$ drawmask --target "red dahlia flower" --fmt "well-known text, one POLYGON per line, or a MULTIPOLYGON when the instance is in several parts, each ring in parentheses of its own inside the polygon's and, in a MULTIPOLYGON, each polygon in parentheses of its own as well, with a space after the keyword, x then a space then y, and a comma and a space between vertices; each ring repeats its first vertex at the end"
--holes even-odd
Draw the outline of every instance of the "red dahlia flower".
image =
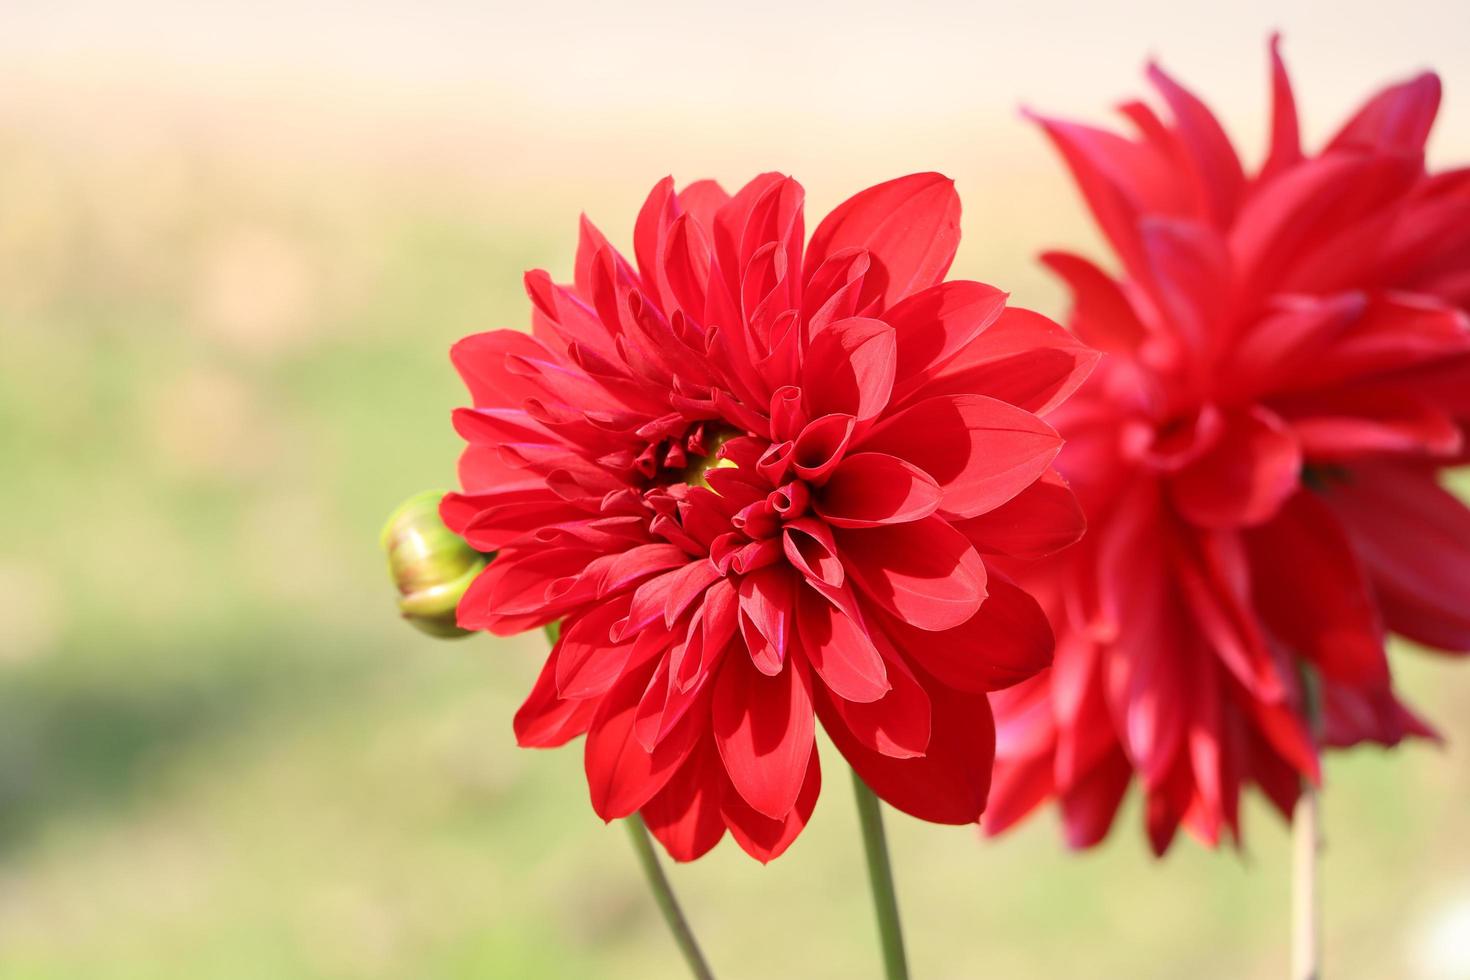
POLYGON ((923 819, 956 824, 977 820, 987 798, 995 735, 986 693, 1030 676, 1049 663, 1053 638, 1039 605, 1002 575, 988 571, 983 554, 1045 552, 1070 542, 1082 528, 1069 492, 1050 467, 1061 439, 1038 417, 1077 386, 1093 355, 1045 317, 1005 306, 1005 294, 978 282, 942 280, 958 244, 959 201, 948 178, 923 173, 876 186, 843 203, 804 241, 801 185, 767 173, 730 196, 710 181, 676 191, 668 178, 653 189, 634 227, 635 268, 584 220, 573 286, 556 286, 544 271, 528 274, 534 333, 499 331, 465 338, 452 353, 476 405, 454 415, 467 447, 459 467, 464 492, 444 498, 443 518, 475 548, 499 555, 460 601, 459 625, 506 634, 561 620, 561 635, 514 725, 520 745, 553 747, 585 733, 586 773, 595 812, 609 820, 638 812, 675 859, 695 859, 731 831, 744 850, 765 861, 781 853, 807 823, 820 787, 815 718, 878 796, 923 819))
POLYGON ((1254 782, 1289 819, 1302 779, 1319 780, 1318 753, 1298 665, 1320 678, 1325 745, 1388 744, 1431 731, 1395 698, 1384 652, 1385 630, 1449 651, 1470 649, 1470 512, 1436 482, 1439 469, 1463 459, 1465 419, 1470 416, 1470 170, 1428 175, 1422 154, 1439 99, 1439 81, 1428 73, 1375 95, 1316 156, 1301 151, 1291 88, 1273 42, 1274 111, 1269 150, 1259 171, 1248 174, 1210 110, 1156 67, 1148 71, 1173 116, 1168 122, 1137 101, 1121 109, 1137 132, 1129 136, 1042 119, 1123 267, 1120 281, 1073 254, 1044 256, 1073 292, 1072 325, 1082 340, 1106 351, 1100 370, 1054 421, 1069 441, 1058 466, 1073 482, 1092 529, 1084 545, 1035 573, 1058 635, 1051 672, 995 698, 1001 742, 987 828, 998 833, 1049 796, 1058 799, 1070 844, 1087 847, 1102 839, 1133 776, 1144 789, 1148 838, 1161 853, 1181 823, 1208 844, 1239 833, 1239 787, 1254 782))

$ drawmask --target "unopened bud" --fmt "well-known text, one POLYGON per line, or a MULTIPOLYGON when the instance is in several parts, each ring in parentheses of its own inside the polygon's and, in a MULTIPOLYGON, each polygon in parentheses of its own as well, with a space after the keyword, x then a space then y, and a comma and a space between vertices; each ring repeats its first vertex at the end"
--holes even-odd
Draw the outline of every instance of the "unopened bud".
POLYGON ((424 491, 404 501, 386 521, 380 540, 388 560, 390 574, 400 594, 399 607, 402 617, 426 634, 447 638, 469 635, 470 631, 461 629, 456 622, 457 605, 466 590, 493 557, 475 550, 443 524, 439 514, 440 491, 424 491))

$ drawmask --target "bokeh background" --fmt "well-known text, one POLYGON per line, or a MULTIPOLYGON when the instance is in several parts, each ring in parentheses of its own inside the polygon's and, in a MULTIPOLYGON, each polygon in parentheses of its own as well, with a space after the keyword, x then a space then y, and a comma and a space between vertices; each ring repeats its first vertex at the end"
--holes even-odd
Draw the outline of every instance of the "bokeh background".
MULTIPOLYGON (((1042 246, 1099 247, 1058 164, 1017 105, 1096 119, 1142 86, 1141 67, 1152 53, 1210 100, 1254 160, 1265 128, 1267 32, 1283 29, 1310 135, 1320 139, 1375 85, 1433 65, 1449 92, 1432 150, 1438 164, 1470 159, 1470 11, 1463 2, 1215 4, 967 3, 598 3, 5 0, 0 5, 0 978, 246 978, 675 977, 681 971, 617 827, 604 827, 587 807, 578 751, 517 751, 508 722, 543 653, 540 638, 433 643, 396 621, 375 537, 380 520, 403 495, 451 482, 456 443, 447 413, 461 398, 445 349, 465 333, 527 322, 520 271, 540 265, 567 276, 582 209, 625 245, 642 195, 663 174, 736 183, 765 168, 796 173, 816 214, 872 181, 934 168, 957 178, 966 209, 957 273, 1002 284, 1023 304, 1060 315, 1062 296, 1031 259, 1042 246)), ((1149 857, 1133 804, 1105 848, 1082 857, 1065 854, 1049 812, 1002 842, 889 816, 915 974, 922 977, 1277 978, 1286 959, 1286 829, 1259 805, 1250 807, 1247 849, 1213 854, 1184 839, 1163 862, 1149 857)), ((1404 688, 1440 723, 1448 744, 1340 756, 1328 767, 1327 957, 1334 977, 1470 977, 1470 667, 1406 649, 1396 657, 1404 688)), ((875 976, 877 963, 855 819, 842 781, 833 780, 804 836, 785 858, 763 869, 730 845, 674 876, 713 962, 725 978, 875 976)))

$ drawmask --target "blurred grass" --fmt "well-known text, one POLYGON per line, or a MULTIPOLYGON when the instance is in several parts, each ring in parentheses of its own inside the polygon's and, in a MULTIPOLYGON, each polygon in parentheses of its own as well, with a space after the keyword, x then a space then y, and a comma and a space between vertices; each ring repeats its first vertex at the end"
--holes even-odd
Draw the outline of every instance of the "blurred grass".
MULTIPOLYGON (((403 495, 450 481, 457 444, 446 415, 460 397, 445 351, 464 332, 526 322, 518 273, 535 264, 569 270, 576 210, 588 205, 618 241, 630 226, 637 195, 600 186, 529 203, 499 188, 270 171, 188 150, 92 165, 21 129, 0 134, 0 575, 0 977, 24 980, 673 976, 678 967, 618 829, 601 826, 586 804, 578 750, 530 753, 513 748, 508 720, 542 656, 539 637, 434 644, 395 622, 375 537, 380 520, 403 495)), ((1247 852, 1210 854, 1183 840, 1165 862, 1150 860, 1132 808, 1104 849, 1081 858, 1063 853, 1050 814, 1001 842, 888 816, 916 976, 1274 978, 1285 963, 1285 830, 1258 806, 1250 807, 1247 852)), ((1463 676, 1435 657, 1399 655, 1404 687, 1441 723, 1451 747, 1357 752, 1329 766, 1328 952, 1334 976, 1417 976, 1416 944, 1440 907, 1469 895, 1470 694, 1463 676)), ((711 858, 675 871, 675 882, 721 976, 873 976, 877 965, 854 817, 837 755, 827 750, 828 786, 809 830, 786 858, 762 869, 727 842, 711 858)), ((955 271, 1012 286, 1021 300, 1055 312, 1057 295, 1014 244, 974 230, 955 271)), ((983 216, 1037 187, 977 182, 966 213, 983 216)), ((1080 230, 1069 199, 1055 202, 1059 230, 1080 230)), ((827 202, 849 189, 806 175, 827 202)))

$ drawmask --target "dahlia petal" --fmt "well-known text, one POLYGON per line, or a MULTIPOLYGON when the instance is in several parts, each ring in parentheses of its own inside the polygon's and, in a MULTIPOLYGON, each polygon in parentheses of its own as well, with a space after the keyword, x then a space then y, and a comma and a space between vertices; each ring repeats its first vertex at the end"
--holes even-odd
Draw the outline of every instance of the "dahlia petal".
POLYGON ((548 583, 561 576, 569 575, 585 566, 592 553, 567 549, 529 551, 517 554, 503 553, 476 578, 459 602, 457 609, 457 620, 462 629, 488 630, 498 635, 508 635, 552 621, 558 617, 561 610, 545 601, 548 583))
POLYGON ((962 624, 978 611, 986 595, 986 568, 966 538, 940 518, 932 516, 913 523, 838 531, 836 539, 848 570, 866 595, 902 620, 924 631, 942 631, 962 624))
POLYGON ((989 594, 977 613, 960 626, 938 633, 924 632, 902 623, 892 624, 889 631, 896 646, 915 663, 948 687, 971 693, 986 693, 1010 687, 1037 674, 1052 664, 1054 638, 1049 619, 1033 597, 999 572, 990 570, 987 585, 989 594))
POLYGON ((814 417, 835 414, 851 415, 861 422, 875 417, 887 406, 893 387, 897 360, 895 330, 881 320, 854 317, 832 323, 813 338, 802 366, 803 389, 808 415, 814 417))
POLYGON ((547 659, 528 697, 516 712, 513 721, 513 727, 518 745, 522 747, 548 748, 560 746, 586 732, 593 720, 600 702, 595 698, 584 700, 558 698, 556 680, 558 655, 554 649, 547 659))
POLYGON ((997 758, 986 808, 982 820, 982 828, 985 835, 991 837, 1000 835, 1023 820, 1056 791, 1049 757, 1044 755, 1010 759, 997 758))
POLYGON ((957 825, 976 822, 985 809, 995 746, 995 728, 990 706, 983 695, 962 694, 936 685, 927 689, 932 710, 931 733, 923 757, 901 759, 887 756, 863 744, 851 731, 826 692, 818 692, 817 710, 832 741, 869 788, 887 803, 908 814, 932 822, 957 825))
POLYGON ((1212 229, 1197 222, 1153 217, 1140 221, 1140 234, 1148 271, 1143 281, 1166 314, 1164 321, 1177 340, 1188 350, 1207 356, 1231 313, 1230 262, 1222 238, 1212 229))
POLYGON ((1101 763, 1089 770, 1077 781, 1060 794, 1059 799, 1064 834, 1068 847, 1079 850, 1095 846, 1105 839, 1132 778, 1132 769, 1123 753, 1115 751, 1106 755, 1101 763))
POLYGON ((950 523, 969 539, 981 553, 996 554, 1023 559, 1038 559, 1055 553, 1077 542, 1085 532, 1086 522, 1082 509, 1065 480, 1053 469, 1048 469, 1037 481, 1005 503, 981 515, 950 523))
MULTIPOLYGON (((1252 697, 1265 701, 1281 701, 1286 693, 1277 660, 1272 656, 1251 605, 1248 561, 1238 534, 1202 531, 1181 542, 1172 568, 1183 598, 1191 612, 1200 637, 1209 642, 1213 652, 1252 697)), ((1210 667, 1191 670, 1196 680, 1209 673, 1210 667)))
POLYGON ((1156 65, 1149 65, 1148 76, 1167 101, 1175 117, 1179 141, 1192 161, 1194 172, 1203 192, 1208 212, 1217 226, 1225 226, 1234 216, 1245 186, 1245 177, 1239 158, 1219 122, 1203 102, 1172 79, 1156 65))
POLYGON ((811 589, 799 589, 797 595, 796 617, 801 649, 823 683, 838 696, 847 701, 866 703, 880 699, 892 689, 882 656, 864 626, 856 622, 811 589))
POLYGON ((818 753, 813 744, 801 789, 794 806, 782 817, 774 819, 757 811, 731 787, 727 786, 721 802, 721 814, 734 839, 747 854, 765 863, 781 855, 798 836, 810 818, 820 793, 821 775, 818 753))
POLYGON ((845 572, 831 528, 822 521, 807 517, 786 522, 782 534, 783 549, 788 560, 811 583, 839 589, 845 581, 845 572))
POLYGON ((672 177, 666 176, 651 190, 636 219, 634 230, 634 251, 639 271, 639 279, 643 288, 657 304, 667 303, 671 295, 664 275, 662 262, 670 229, 679 212, 672 177))
POLYGON ((871 701, 854 701, 844 698, 838 690, 828 685, 831 707, 854 738, 865 747, 886 757, 898 759, 918 758, 926 754, 931 734, 931 710, 929 696, 919 679, 880 633, 874 637, 882 652, 889 691, 871 701))
POLYGON ((717 181, 706 179, 692 182, 676 194, 680 209, 688 213, 706 229, 713 228, 717 211, 730 201, 730 196, 717 181))
POLYGON ((646 751, 634 736, 634 723, 636 708, 650 680, 648 669, 634 669, 624 674, 602 699, 587 735, 584 760, 592 805, 596 813, 606 821, 625 817, 639 810, 665 786, 693 750, 699 727, 689 723, 682 724, 651 752, 646 751))
POLYGON ((1133 352, 1145 339, 1147 331, 1119 284, 1087 259, 1065 252, 1046 252, 1040 260, 1064 280, 1072 291, 1073 306, 1069 326, 1087 345, 1104 351, 1133 352))
POLYGON ((1434 470, 1399 464, 1355 468, 1349 481, 1329 487, 1324 499, 1343 521, 1370 576, 1390 628, 1418 642, 1448 650, 1470 651, 1470 509, 1437 482, 1434 470))
POLYGON ((704 739, 660 792, 648 801, 639 812, 645 824, 675 861, 684 862, 692 861, 708 852, 723 839, 726 828, 720 807, 724 778, 716 752, 708 739, 704 739))
POLYGON ((752 656, 763 673, 773 675, 779 672, 785 659, 793 625, 796 579, 790 571, 778 566, 771 566, 744 576, 738 586, 740 623, 752 656))
POLYGON ((1328 145, 1328 151, 1349 148, 1362 148, 1382 151, 1419 152, 1423 150, 1439 108, 1441 89, 1440 79, 1430 71, 1405 82, 1392 86, 1377 94, 1356 113, 1328 145))
POLYGON ((939 508, 942 496, 940 487, 931 476, 910 463, 891 455, 873 452, 863 452, 846 456, 833 470, 827 482, 813 499, 812 506, 828 524, 837 527, 868 527, 886 524, 906 523, 926 517, 939 508))
POLYGON ((1388 670, 1383 645, 1382 630, 1363 569, 1340 525, 1327 506, 1306 490, 1289 499, 1275 520, 1246 536, 1256 605, 1267 624, 1289 650, 1313 663, 1328 678, 1352 685, 1373 686, 1388 683, 1388 670))
POLYGON ((546 346, 535 338, 514 330, 499 330, 469 336, 455 343, 450 350, 451 360, 469 390, 476 407, 490 407, 521 408, 527 399, 539 396, 545 391, 532 380, 506 370, 506 358, 512 354, 533 359, 547 359, 553 356, 546 346))
POLYGON ((908 296, 886 311, 883 318, 893 329, 896 343, 895 396, 900 399, 919 386, 963 350, 967 344, 994 322, 1004 309, 1008 294, 984 283, 952 279, 908 296))
POLYGON ((568 620, 556 644, 557 652, 556 690, 560 697, 582 699, 599 696, 607 692, 622 673, 632 651, 633 643, 617 644, 609 639, 614 624, 627 614, 631 597, 626 594, 608 602, 592 607, 587 613, 568 620))
POLYGON ((1246 200, 1227 238, 1235 272, 1235 295, 1264 298, 1277 289, 1292 287, 1294 270, 1329 243, 1377 213, 1388 214, 1384 206, 1405 192, 1422 170, 1419 161, 1404 157, 1344 153, 1323 155, 1284 172, 1246 200))
POLYGON ((851 440, 856 424, 853 416, 842 414, 824 415, 807 424, 792 445, 789 458, 792 467, 799 476, 811 483, 820 483, 840 463, 851 440))
POLYGON ((1252 526, 1271 519, 1286 498, 1296 491, 1301 470, 1303 450, 1294 434, 1271 412, 1258 406, 1245 413, 1226 416, 1221 433, 1208 450, 1173 475, 1169 485, 1171 497, 1182 514, 1198 525, 1215 528, 1252 526))
POLYGON ((1149 184, 1160 183, 1160 172, 1156 161, 1148 159, 1135 144, 1104 130, 1028 113, 1029 117, 1039 124, 1062 156, 1098 226, 1117 252, 1129 273, 1137 273, 1145 267, 1142 250, 1136 223, 1143 212, 1149 184))
POLYGON ((880 422, 855 445, 862 452, 889 454, 916 465, 935 479, 943 494, 941 505, 945 514, 960 518, 986 513, 1013 498, 1045 473, 1062 446, 1056 431, 1030 413, 995 398, 979 395, 944 395, 925 399, 880 422))
POLYGON ((772 678, 756 670, 747 657, 726 657, 714 687, 711 717, 716 744, 730 780, 741 797, 760 814, 779 820, 792 811, 803 785, 814 738, 814 719, 810 679, 800 659, 789 658, 781 672, 772 678))
POLYGON ((1281 56, 1279 35, 1273 34, 1270 41, 1272 88, 1272 116, 1270 144, 1259 178, 1263 181, 1299 163, 1302 158, 1297 110, 1288 72, 1281 56))
POLYGON ((1281 405, 1282 412, 1306 455, 1313 462, 1350 461, 1365 455, 1405 453, 1451 457, 1463 447, 1462 431, 1447 414, 1414 395, 1386 390, 1339 390, 1301 396, 1281 405))
POLYGON ((942 370, 911 397, 920 398, 949 394, 976 393, 992 397, 1039 415, 1051 411, 1083 383, 1097 362, 1100 353, 1081 344, 1076 338, 1054 322, 1032 311, 1011 307, 1004 310, 994 324, 978 336, 942 370))
POLYGON ((804 279, 809 281, 828 256, 852 246, 866 248, 873 263, 866 276, 881 290, 881 307, 889 307, 905 296, 930 287, 941 280, 951 264, 959 241, 960 202, 951 180, 937 173, 920 173, 882 183, 857 194, 833 210, 813 232, 807 251, 804 279))

